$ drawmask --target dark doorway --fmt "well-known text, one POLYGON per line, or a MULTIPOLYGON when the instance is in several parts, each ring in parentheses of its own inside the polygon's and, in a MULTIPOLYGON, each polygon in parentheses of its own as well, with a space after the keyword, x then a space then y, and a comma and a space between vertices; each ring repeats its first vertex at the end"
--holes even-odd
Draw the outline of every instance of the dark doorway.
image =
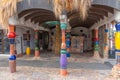
POLYGON ((39 36, 39 44, 40 50, 46 51, 47 49, 48 51, 49 41, 49 33, 46 31, 40 31, 39 36))

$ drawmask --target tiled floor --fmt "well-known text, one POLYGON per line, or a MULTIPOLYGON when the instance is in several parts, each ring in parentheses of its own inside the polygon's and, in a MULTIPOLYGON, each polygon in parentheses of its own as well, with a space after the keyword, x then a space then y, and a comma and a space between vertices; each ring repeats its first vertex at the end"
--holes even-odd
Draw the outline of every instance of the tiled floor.
POLYGON ((37 59, 37 60, 31 56, 32 57, 28 57, 24 56, 20 58, 17 58, 17 72, 12 74, 10 73, 9 72, 8 61, 7 56, 2 57, 1 55, 0 58, 0 80, 116 80, 118 79, 114 79, 111 75, 111 72, 112 66, 105 64, 100 60, 93 59, 91 56, 82 55, 78 54, 73 54, 72 53, 71 58, 68 59, 68 72, 69 72, 68 76, 64 77, 59 75, 59 69, 60 71, 59 64, 59 56, 54 55, 54 53, 42 53, 40 59, 37 59))

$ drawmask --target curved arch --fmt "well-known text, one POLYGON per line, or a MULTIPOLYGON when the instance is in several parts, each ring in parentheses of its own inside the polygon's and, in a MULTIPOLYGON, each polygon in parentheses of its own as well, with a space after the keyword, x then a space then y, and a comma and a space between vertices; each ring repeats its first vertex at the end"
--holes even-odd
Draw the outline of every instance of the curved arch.
POLYGON ((39 12, 35 12, 28 14, 30 15, 26 15, 25 18, 24 16, 25 20, 31 19, 35 17, 39 17, 46 16, 51 16, 55 17, 54 14, 55 13, 47 13, 49 12, 45 13, 47 12, 42 12, 42 13, 38 11, 39 12))
POLYGON ((46 15, 39 17, 35 17, 31 18, 31 22, 33 22, 34 20, 34 22, 46 19, 50 19, 57 20, 52 16, 44 16, 46 15))
POLYGON ((48 0, 23 0, 17 4, 17 9, 18 13, 25 10, 33 8, 39 8, 48 10, 53 11, 52 6, 53 5, 49 3, 48 0))
POLYGON ((78 26, 74 28, 72 28, 71 33, 74 34, 80 35, 85 34, 88 36, 89 32, 89 29, 83 26, 78 26), (84 30, 83 31, 81 34, 80 30, 84 30))
POLYGON ((95 12, 98 11, 96 12, 104 15, 104 16, 108 16, 108 12, 98 8, 94 8, 94 7, 90 9, 91 12, 95 12))
POLYGON ((70 12, 68 13, 68 17, 70 21, 70 22, 73 27, 81 25, 79 26, 86 26, 87 27, 88 25, 88 29, 90 27, 95 23, 101 19, 105 18, 104 17, 104 16, 108 17, 108 13, 113 13, 114 11, 114 9, 110 7, 103 5, 95 5, 97 4, 93 5, 92 6, 88 12, 88 15, 85 21, 81 21, 79 18, 80 14, 76 11, 70 12))
POLYGON ((34 8, 26 10, 25 10, 21 12, 18 14, 19 18, 23 17, 25 20, 26 21, 30 19, 31 21, 32 22, 41 24, 41 23, 51 20, 52 21, 56 20, 56 18, 53 12, 49 10, 43 9, 34 8))
POLYGON ((70 22, 70 24, 72 27, 73 28, 79 26, 83 26, 87 28, 88 28, 95 23, 93 22, 95 21, 87 20, 87 22, 79 22, 79 20, 75 19, 73 20, 75 21, 70 22))
MULTIPOLYGON (((49 3, 48 0, 21 0, 23 1, 19 2, 17 6, 18 6, 17 11, 18 9, 18 13, 24 10, 34 8, 39 8, 46 9, 52 11, 53 11, 52 3, 49 3)), ((118 0, 93 0, 93 3, 91 4, 96 5, 103 5, 107 6, 120 10, 120 1, 118 0)))
POLYGON ((52 11, 44 9, 38 8, 33 8, 25 10, 24 10, 19 13, 18 14, 19 19, 20 18, 29 13, 41 12, 42 13, 49 13, 47 12, 52 13, 54 13, 52 11))
POLYGON ((93 16, 90 16, 86 19, 88 20, 84 21, 81 21, 77 16, 75 17, 69 21, 70 23, 73 22, 77 22, 82 23, 86 22, 87 23, 86 21, 90 20, 92 21, 90 22, 94 21, 93 22, 97 21, 97 18, 93 18, 93 16))
MULTIPOLYGON (((105 16, 101 16, 93 13, 89 13, 89 14, 86 20, 90 18, 94 20, 101 20, 99 19, 104 17, 105 16)), ((79 14, 74 14, 73 16, 69 17, 69 20, 71 20, 75 18, 79 18, 79 14)))
POLYGON ((89 11, 88 14, 92 14, 98 16, 100 16, 103 20, 104 17, 101 13, 89 11))
POLYGON ((104 5, 97 4, 93 4, 92 7, 96 8, 100 10, 100 9, 107 12, 113 13, 114 11, 112 8, 112 7, 104 5))
MULTIPOLYGON (((41 25, 45 22, 51 21, 55 21, 52 19, 45 19, 43 20, 38 22, 39 24, 40 25, 41 25)), ((37 22, 36 22, 36 23, 37 23, 37 22)))
POLYGON ((59 21, 47 21, 41 24, 41 25, 46 27, 46 26, 50 28, 54 28, 55 26, 60 24, 59 21))
POLYGON ((120 10, 120 1, 118 0, 93 0, 93 3, 91 4, 100 5, 107 6, 112 8, 120 10))
MULTIPOLYGON (((40 19, 35 18, 37 17, 37 15, 33 16, 31 16, 32 14, 40 12, 38 10, 38 9, 43 13, 46 13, 46 11, 49 11, 53 13, 52 10, 53 12, 52 4, 50 3, 49 5, 48 0, 23 0, 22 2, 18 3, 18 7, 17 10, 18 8, 19 17, 22 17, 22 15, 26 15, 25 18, 27 21, 29 18, 33 20, 31 21, 35 21, 32 19, 34 18, 38 20, 34 22, 38 22, 40 19), (33 12, 32 10, 31 12, 31 8, 34 8, 33 12), (19 12, 23 11, 25 12, 21 13, 19 12), (44 10, 45 10, 45 12, 41 11, 44 10), (39 8, 40 8, 42 9, 40 10, 39 8), (27 11, 24 11, 25 9, 27 11), (29 15, 28 13, 29 11, 29 15)), ((113 10, 114 8, 120 10, 120 1, 116 0, 93 0, 92 7, 94 8, 89 10, 91 11, 87 12, 90 13, 87 15, 94 15, 97 16, 97 21, 100 20, 100 18, 104 18, 104 16, 108 16, 108 12, 113 13, 113 10), (99 9, 98 11, 97 9, 98 9, 99 9), (96 9, 97 11, 96 13, 96 9), (98 18, 99 15, 99 19, 98 18)), ((96 22, 94 16, 92 17, 94 18, 90 20, 90 18, 86 18, 89 19, 85 21, 89 21, 93 20, 93 21, 89 23, 91 24, 89 24, 85 23, 90 26, 91 25, 92 25, 94 20, 94 22, 94 23, 96 22)), ((38 17, 46 18, 47 17, 42 17, 42 14, 39 14, 38 17)), ((45 14, 47 16, 51 16, 53 15, 49 15, 45 14)), ((75 15, 73 14, 69 16, 75 15)), ((50 19, 50 17, 47 18, 50 19)), ((77 25, 76 23, 75 25, 77 25)), ((44 19, 43 20, 44 22, 44 19)))
POLYGON ((78 26, 79 25, 87 27, 91 26, 101 18, 98 16, 93 15, 89 15, 85 21, 81 21, 78 17, 77 15, 71 19, 70 22, 70 23, 72 27, 76 27, 76 24, 78 26))

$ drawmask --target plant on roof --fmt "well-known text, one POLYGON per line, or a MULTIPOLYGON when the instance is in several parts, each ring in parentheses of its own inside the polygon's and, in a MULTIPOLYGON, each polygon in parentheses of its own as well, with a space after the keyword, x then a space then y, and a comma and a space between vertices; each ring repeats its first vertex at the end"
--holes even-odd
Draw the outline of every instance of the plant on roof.
POLYGON ((20 0, 0 0, 0 25, 5 28, 9 26, 9 18, 15 14, 17 10, 17 2, 22 1, 20 0))
POLYGON ((52 1, 54 9, 54 10, 56 17, 59 17, 62 13, 63 11, 70 12, 74 10, 78 11, 80 15, 80 18, 83 20, 85 20, 88 15, 88 11, 91 6, 92 0, 49 0, 49 2, 52 1))

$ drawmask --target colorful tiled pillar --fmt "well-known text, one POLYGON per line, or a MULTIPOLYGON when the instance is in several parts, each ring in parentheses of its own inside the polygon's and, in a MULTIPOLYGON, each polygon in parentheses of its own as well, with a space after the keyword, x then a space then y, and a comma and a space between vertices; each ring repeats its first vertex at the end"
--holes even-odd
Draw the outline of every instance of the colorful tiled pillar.
POLYGON ((67 53, 66 53, 68 58, 71 56, 70 53, 71 41, 71 27, 67 27, 66 34, 66 41, 67 53))
POLYGON ((9 25, 8 30, 7 38, 8 36, 10 43, 10 51, 9 62, 10 72, 12 73, 16 72, 16 61, 15 48, 15 39, 16 35, 15 30, 15 26, 13 25, 9 25))
POLYGON ((115 39, 115 43, 116 53, 115 51, 116 55, 116 59, 117 59, 116 63, 119 64, 120 64, 120 23, 118 23, 114 26, 116 27, 115 39))
POLYGON ((109 24, 106 24, 105 26, 104 33, 105 31, 104 38, 104 58, 106 58, 107 60, 108 56, 109 46, 109 38, 108 40, 109 34, 108 33, 109 29, 108 31, 109 24))
POLYGON ((60 49, 61 45, 61 33, 60 26, 58 25, 56 25, 56 29, 55 40, 55 54, 60 54, 60 51, 61 47, 60 49))
POLYGON ((30 45, 30 35, 28 30, 27 32, 27 36, 26 34, 27 40, 27 46, 26 51, 26 55, 29 56, 31 52, 30 45))
POLYGON ((113 66, 112 71, 111 73, 114 78, 119 79, 120 75, 120 23, 118 23, 114 26, 116 27, 115 40, 115 47, 116 51, 115 49, 116 59, 116 65, 113 66))
POLYGON ((113 20, 110 24, 109 29, 109 58, 115 58, 115 53, 114 44, 115 46, 114 41, 114 30, 116 22, 114 21, 113 20))
POLYGON ((39 58, 40 56, 40 52, 39 49, 40 51, 39 46, 39 38, 38 40, 39 34, 39 30, 35 30, 35 58, 39 58))
POLYGON ((60 21, 60 26, 62 34, 62 40, 61 49, 60 54, 61 52, 60 59, 60 69, 61 67, 60 73, 62 76, 66 76, 68 74, 67 71, 67 57, 66 52, 67 54, 66 47, 66 39, 65 34, 67 26, 66 19, 66 15, 61 15, 60 17, 61 23, 60 21))
POLYGON ((99 44, 98 33, 98 29, 95 29, 94 32, 94 58, 99 59, 100 58, 99 51, 99 44))

